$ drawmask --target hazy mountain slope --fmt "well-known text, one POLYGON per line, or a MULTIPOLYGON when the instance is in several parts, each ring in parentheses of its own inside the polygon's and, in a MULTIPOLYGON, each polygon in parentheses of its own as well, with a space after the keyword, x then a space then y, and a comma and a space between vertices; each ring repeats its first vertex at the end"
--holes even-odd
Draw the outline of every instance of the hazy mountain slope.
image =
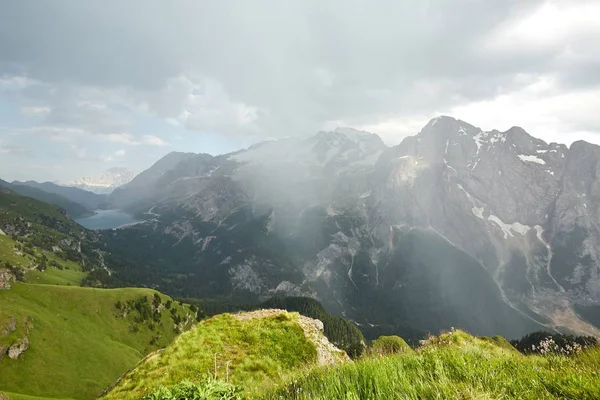
POLYGON ((128 183, 114 190, 110 196, 111 203, 118 208, 126 208, 139 201, 142 201, 153 194, 154 186, 165 173, 175 167, 179 162, 187 159, 196 157, 197 155, 193 153, 189 153, 171 152, 159 160, 149 168, 137 175, 128 183))
POLYGON ((21 182, 16 181, 12 184, 33 187, 44 191, 48 193, 56 194, 73 202, 78 203, 90 210, 96 210, 106 203, 106 195, 101 195, 85 190, 74 187, 62 186, 49 182, 45 182, 41 183, 33 181, 21 182))
MULTIPOLYGON (((433 227, 451 241, 481 261, 490 272, 512 304, 524 310, 531 310, 552 319, 556 325, 568 325, 583 332, 594 333, 594 328, 581 322, 575 313, 572 304, 583 303, 597 304, 599 300, 597 288, 598 264, 573 261, 570 266, 560 263, 568 272, 558 277, 554 277, 554 248, 557 235, 572 237, 572 230, 586 229, 587 249, 571 245, 561 249, 570 256, 588 251, 593 259, 600 245, 592 227, 597 224, 597 217, 591 218, 580 227, 585 215, 585 191, 564 187, 585 179, 592 188, 596 178, 589 166, 585 169, 578 168, 578 176, 569 176, 569 162, 582 163, 584 153, 596 163, 600 154, 598 146, 577 142, 568 149, 563 145, 549 144, 532 137, 519 128, 513 128, 505 132, 484 132, 464 122, 445 117, 432 120, 417 137, 408 138, 382 158, 377 172, 380 182, 375 200, 384 206, 378 215, 392 221, 415 221, 414 224, 433 227), (563 290, 564 280, 572 280, 577 271, 584 271, 586 278, 570 290, 563 290), (563 208, 558 214, 557 205, 563 208)), ((595 207, 595 199, 592 195, 589 206, 595 207)))
POLYGON ((27 185, 0 183, 4 187, 20 195, 30 197, 60 207, 66 211, 67 215, 74 219, 81 218, 87 216, 93 215, 93 212, 82 205, 69 199, 57 194, 49 192, 33 187, 27 185))

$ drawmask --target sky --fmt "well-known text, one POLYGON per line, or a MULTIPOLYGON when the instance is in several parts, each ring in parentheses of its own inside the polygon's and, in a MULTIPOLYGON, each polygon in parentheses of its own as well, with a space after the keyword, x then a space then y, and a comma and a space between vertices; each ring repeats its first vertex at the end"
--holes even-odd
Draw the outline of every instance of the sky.
POLYGON ((309 136, 320 130, 348 126, 379 134, 388 145, 398 144, 405 136, 417 134, 430 119, 438 115, 450 115, 487 130, 521 126, 531 134, 545 140, 569 144, 578 139, 600 144, 600 3, 596 0, 389 0, 191 1, 127 0, 108 4, 99 0, 69 1, 0 0, 0 178, 7 180, 65 181, 96 174, 118 165, 141 171, 171 150, 218 154, 234 151, 257 142, 292 136, 309 136))

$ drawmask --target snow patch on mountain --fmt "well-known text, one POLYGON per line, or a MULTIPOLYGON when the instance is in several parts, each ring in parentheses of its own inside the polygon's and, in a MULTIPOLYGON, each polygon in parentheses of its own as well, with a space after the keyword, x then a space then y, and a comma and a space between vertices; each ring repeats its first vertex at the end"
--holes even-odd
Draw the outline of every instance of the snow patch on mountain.
POLYGON ((60 185, 76 187, 96 193, 101 194, 106 194, 111 192, 118 187, 126 184, 133 180, 137 174, 137 172, 124 168, 112 168, 102 173, 97 175, 78 178, 72 181, 64 183, 59 183, 60 185))
POLYGON ((484 211, 484 207, 472 207, 472 213, 477 217, 481 219, 484 219, 483 213, 484 211))
POLYGON ((513 232, 517 233, 521 235, 525 235, 531 228, 530 226, 524 225, 518 222, 512 223, 513 224, 508 224, 504 222, 498 217, 496 215, 490 214, 488 220, 492 222, 498 226, 502 230, 504 234, 504 238, 507 239, 510 235, 510 237, 514 237, 513 232))
POLYGON ((536 156, 532 155, 527 155, 519 154, 518 157, 523 161, 527 162, 531 162, 543 165, 547 164, 546 163, 544 160, 536 156))

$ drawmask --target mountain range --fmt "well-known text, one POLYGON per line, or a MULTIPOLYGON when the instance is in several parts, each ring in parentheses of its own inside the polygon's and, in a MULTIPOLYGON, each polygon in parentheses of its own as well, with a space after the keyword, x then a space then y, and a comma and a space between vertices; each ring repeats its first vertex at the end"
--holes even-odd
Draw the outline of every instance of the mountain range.
POLYGON ((98 175, 82 177, 68 182, 58 182, 59 185, 64 186, 74 187, 98 194, 109 194, 116 188, 129 182, 135 177, 137 173, 127 168, 121 167, 114 167, 98 175))
POLYGON ((328 310, 354 320, 367 335, 392 332, 414 337, 456 325, 479 334, 502 334, 512 338, 541 327, 597 335, 600 324, 600 223, 599 146, 580 141, 568 146, 536 139, 520 128, 486 131, 448 116, 432 119, 419 133, 390 148, 376 135, 343 127, 306 138, 293 138, 261 143, 242 151, 218 156, 188 153, 171 153, 108 196, 110 204, 146 219, 144 224, 103 234, 108 243, 128 243, 128 249, 106 257, 114 269, 110 275, 99 278, 107 285, 143 284, 180 296, 225 298, 234 301, 258 301, 276 295, 310 296, 321 301, 328 310), (140 268, 133 259, 145 260, 140 268))

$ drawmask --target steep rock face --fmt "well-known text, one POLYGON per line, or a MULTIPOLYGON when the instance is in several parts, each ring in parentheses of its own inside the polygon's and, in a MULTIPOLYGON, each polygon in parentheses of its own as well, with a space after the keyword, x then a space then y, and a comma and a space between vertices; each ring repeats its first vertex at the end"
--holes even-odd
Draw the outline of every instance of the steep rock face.
POLYGON ((585 143, 575 143, 569 150, 563 145, 546 143, 529 135, 519 127, 503 132, 485 132, 461 121, 443 117, 432 120, 417 136, 407 139, 381 159, 376 172, 379 180, 376 202, 383 205, 379 216, 390 223, 408 223, 413 225, 431 227, 480 261, 495 279, 508 303, 526 313, 533 310, 535 320, 557 326, 566 325, 583 332, 597 334, 597 330, 590 324, 583 322, 572 307, 572 303, 598 304, 598 266, 593 261, 599 246, 594 231, 598 218, 596 212, 591 219, 583 199, 589 196, 591 205, 599 147, 585 143), (567 279, 574 283, 568 291, 563 286, 567 279), (568 267, 561 259, 575 256, 568 267), (558 260, 553 250, 554 246, 562 249, 558 260))
POLYGON ((224 156, 188 155, 156 178, 140 185, 129 198, 155 220, 147 225, 174 238, 173 247, 191 252, 193 260, 176 273, 187 275, 185 294, 196 294, 194 287, 218 296, 247 295, 254 299, 279 294, 316 296, 331 310, 346 315, 374 332, 434 331, 452 326, 462 326, 476 333, 503 334, 512 338, 543 325, 552 328, 566 327, 580 333, 597 334, 600 323, 599 221, 600 189, 597 176, 600 147, 578 141, 570 147, 533 138, 521 128, 486 132, 463 121, 440 116, 427 124, 420 133, 389 149, 374 135, 345 128, 304 139, 288 139, 260 144, 243 151, 224 156))

